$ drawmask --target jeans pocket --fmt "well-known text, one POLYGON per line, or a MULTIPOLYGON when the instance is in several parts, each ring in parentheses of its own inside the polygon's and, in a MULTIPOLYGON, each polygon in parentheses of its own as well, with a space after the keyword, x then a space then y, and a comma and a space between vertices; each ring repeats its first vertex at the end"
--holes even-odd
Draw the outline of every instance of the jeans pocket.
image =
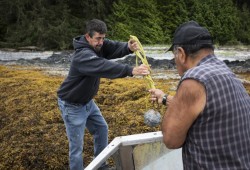
POLYGON ((79 126, 80 125, 85 121, 86 121, 85 118, 84 110, 82 105, 75 105, 69 104, 65 104, 66 116, 67 122, 71 125, 79 126))

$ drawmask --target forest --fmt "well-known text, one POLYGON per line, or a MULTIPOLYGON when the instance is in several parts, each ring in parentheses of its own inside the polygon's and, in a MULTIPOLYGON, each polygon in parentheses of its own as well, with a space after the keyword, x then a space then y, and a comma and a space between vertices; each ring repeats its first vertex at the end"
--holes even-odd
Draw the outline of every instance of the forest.
POLYGON ((200 25, 207 27, 211 34, 216 45, 250 45, 250 0, 154 0, 34 0, 0 0, 0 48, 15 48, 29 46, 35 46, 45 50, 65 50, 72 49, 72 38, 78 35, 84 34, 85 22, 94 18, 100 19, 106 22, 108 27, 107 38, 122 41, 127 41, 130 35, 136 35, 143 44, 170 44, 175 29, 182 23, 186 21, 193 20, 197 21, 200 25))

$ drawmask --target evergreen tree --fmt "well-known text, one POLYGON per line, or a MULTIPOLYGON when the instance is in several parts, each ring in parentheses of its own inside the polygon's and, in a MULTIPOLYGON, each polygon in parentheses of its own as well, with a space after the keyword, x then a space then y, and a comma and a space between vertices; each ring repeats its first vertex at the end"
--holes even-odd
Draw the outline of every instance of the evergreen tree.
POLYGON ((127 41, 130 35, 136 35, 143 44, 152 44, 169 43, 176 28, 182 23, 189 20, 194 20, 208 28, 214 38, 215 43, 224 44, 234 44, 240 42, 246 44, 250 44, 250 9, 250 0, 190 0, 186 1, 182 0, 122 0, 76 0, 72 1, 66 0, 39 0, 35 1, 31 0, 0 0, 0 47, 16 47, 33 45, 47 49, 72 49, 71 45, 73 37, 84 33, 85 22, 91 19, 96 18, 106 21, 109 29, 108 36, 118 40, 127 41))
POLYGON ((248 0, 233 0, 234 4, 236 4, 237 7, 241 10, 243 7, 243 5, 245 9, 246 7, 249 11, 250 5, 250 1, 248 0))
POLYGON ((215 42, 217 43, 224 44, 231 41, 231 42, 235 42, 236 40, 235 36, 235 32, 238 28, 239 23, 239 19, 237 16, 237 11, 235 7, 233 5, 232 0, 209 0, 205 1, 199 0, 192 0, 187 2, 187 5, 189 9, 189 18, 196 21, 202 25, 208 28, 213 37, 215 42))
POLYGON ((212 9, 213 9, 212 13, 216 16, 216 20, 217 22, 212 26, 211 31, 213 32, 215 40, 216 41, 223 45, 224 44, 232 42, 235 43, 236 41, 236 36, 235 38, 236 32, 237 29, 238 31, 239 23, 239 19, 237 14, 237 10, 235 6, 233 4, 232 0, 215 0, 217 1, 210 0, 210 2, 212 5, 212 9), (215 24, 217 24, 216 27, 215 26, 214 28, 215 24))
POLYGON ((0 47, 2 46, 1 43, 2 42, 6 41, 5 36, 6 33, 8 28, 8 20, 12 20, 11 17, 12 16, 9 16, 8 6, 9 1, 3 1, 5 0, 1 1, 0 2, 0 47))
POLYGON ((157 5, 160 12, 160 16, 162 20, 161 27, 163 29, 167 44, 168 43, 170 43, 174 33, 175 29, 182 23, 186 21, 188 21, 188 12, 184 0, 157 0, 157 5))
POLYGON ((129 5, 129 4, 123 2, 119 0, 113 4, 113 13, 107 17, 106 22, 107 22, 109 31, 108 32, 108 36, 118 40, 122 40, 124 41, 128 39, 128 37, 131 33, 131 31, 132 25, 130 21, 130 17, 128 13, 130 12, 131 8, 129 5))
POLYGON ((247 4, 246 4, 242 6, 242 11, 239 11, 240 25, 238 31, 237 31, 235 36, 238 37, 238 40, 243 43, 246 44, 250 44, 250 12, 248 6, 247 8, 247 4))
POLYGON ((109 35, 115 39, 124 41, 128 39, 130 34, 137 36, 142 43, 147 44, 158 44, 163 42, 164 35, 162 30, 160 26, 161 20, 159 17, 159 12, 157 9, 157 5, 154 0, 132 0, 124 1, 118 0, 118 2, 115 2, 113 6, 113 12, 111 16, 110 14, 107 21, 111 34, 109 35))
POLYGON ((28 0, 22 1, 14 0, 10 3, 8 3, 7 8, 12 9, 10 15, 13 19, 8 21, 8 30, 5 36, 9 38, 5 40, 11 45, 9 46, 23 46, 32 45, 50 49, 64 49, 68 48, 69 36, 71 32, 69 20, 68 9, 64 2, 65 1, 52 1, 36 0, 38 1, 28 0))

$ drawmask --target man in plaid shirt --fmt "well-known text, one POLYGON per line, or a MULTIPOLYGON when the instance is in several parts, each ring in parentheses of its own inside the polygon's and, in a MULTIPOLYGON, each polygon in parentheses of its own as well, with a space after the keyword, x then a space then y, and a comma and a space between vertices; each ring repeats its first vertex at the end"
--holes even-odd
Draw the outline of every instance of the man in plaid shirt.
POLYGON ((173 52, 178 72, 181 77, 175 96, 168 96, 162 91, 158 89, 150 89, 152 100, 169 106, 167 109, 162 122, 163 141, 167 147, 172 149, 182 147, 183 164, 185 170, 207 169, 208 170, 214 169, 218 170, 222 169, 229 170, 250 170, 250 98, 241 82, 227 66, 214 55, 214 49, 212 39, 210 34, 206 28, 202 27, 195 21, 189 21, 179 26, 175 32, 172 45, 169 50, 173 52))

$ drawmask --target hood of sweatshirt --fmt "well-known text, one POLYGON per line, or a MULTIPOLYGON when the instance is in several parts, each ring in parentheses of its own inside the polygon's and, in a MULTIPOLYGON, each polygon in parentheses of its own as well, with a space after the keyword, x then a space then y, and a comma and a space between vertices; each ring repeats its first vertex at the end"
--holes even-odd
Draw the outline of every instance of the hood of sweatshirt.
POLYGON ((89 44, 86 39, 85 36, 81 35, 82 36, 78 36, 73 39, 73 44, 74 50, 81 49, 81 48, 85 48, 85 47, 93 49, 94 48, 90 45, 89 44))

